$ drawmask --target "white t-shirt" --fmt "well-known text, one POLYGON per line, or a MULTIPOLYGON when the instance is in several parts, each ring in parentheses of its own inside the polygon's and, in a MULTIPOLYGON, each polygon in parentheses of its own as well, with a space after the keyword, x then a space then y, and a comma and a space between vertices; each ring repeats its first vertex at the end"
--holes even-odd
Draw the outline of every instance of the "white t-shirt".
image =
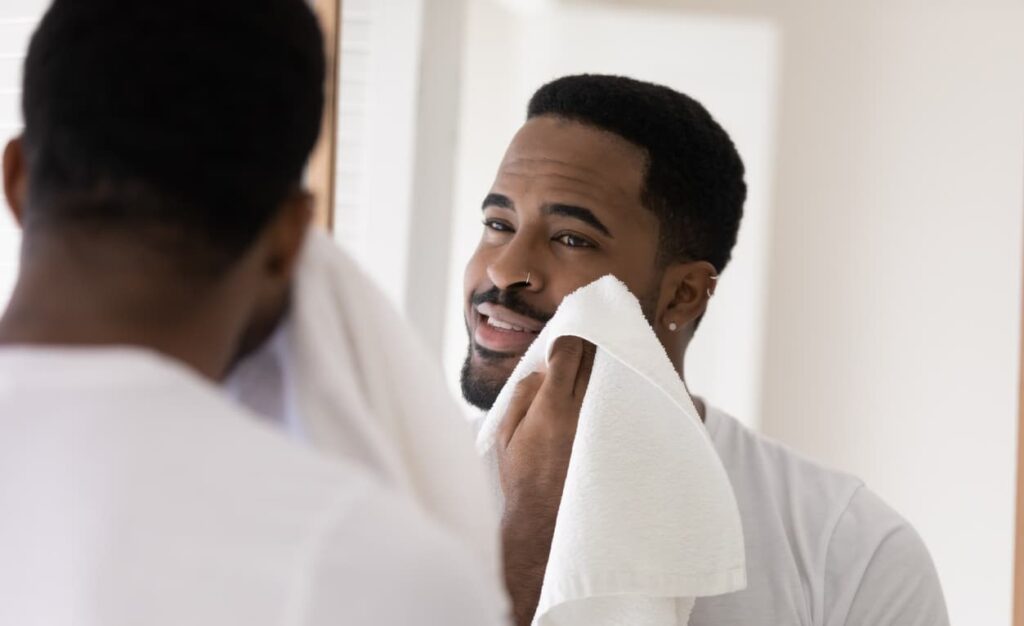
POLYGON ((505 623, 492 572, 481 572, 463 548, 414 509, 355 468, 292 444, 222 397, 218 389, 182 366, 149 352, 127 348, 97 349, 2 348, 0 360, 0 624, 24 626, 155 626, 374 625, 494 625, 505 623))
POLYGON ((748 585, 744 591, 696 600, 689 626, 945 626, 949 623, 940 583, 928 552, 915 530, 857 479, 816 466, 777 443, 750 430, 726 414, 708 406, 705 423, 731 481, 737 499, 744 530, 748 585))

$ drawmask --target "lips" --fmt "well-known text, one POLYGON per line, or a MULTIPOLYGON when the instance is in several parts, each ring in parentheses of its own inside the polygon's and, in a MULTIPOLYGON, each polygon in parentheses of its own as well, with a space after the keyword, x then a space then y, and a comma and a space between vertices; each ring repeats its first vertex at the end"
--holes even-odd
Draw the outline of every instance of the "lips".
POLYGON ((514 312, 503 306, 485 302, 478 305, 476 309, 478 313, 505 326, 513 327, 520 331, 527 331, 536 334, 542 330, 544 323, 529 317, 514 312))
POLYGON ((518 314, 502 306, 490 303, 482 303, 476 307, 477 321, 474 336, 476 344, 488 350, 512 355, 524 353, 542 329, 544 324, 535 319, 518 314))

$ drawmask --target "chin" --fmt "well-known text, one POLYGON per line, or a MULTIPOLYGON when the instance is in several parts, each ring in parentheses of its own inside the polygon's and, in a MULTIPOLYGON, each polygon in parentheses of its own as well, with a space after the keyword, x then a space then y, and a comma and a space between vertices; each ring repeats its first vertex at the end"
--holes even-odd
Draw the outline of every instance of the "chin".
POLYGON ((495 356, 489 355, 470 346, 461 373, 461 388, 464 400, 471 405, 482 410, 489 410, 496 400, 498 395, 508 380, 521 355, 505 355, 495 356))

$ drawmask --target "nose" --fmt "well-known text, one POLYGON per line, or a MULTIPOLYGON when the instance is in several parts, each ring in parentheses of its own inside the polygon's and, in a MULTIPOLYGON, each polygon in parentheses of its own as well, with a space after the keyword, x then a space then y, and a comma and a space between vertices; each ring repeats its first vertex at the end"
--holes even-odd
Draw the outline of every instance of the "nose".
POLYGON ((494 286, 501 290, 517 287, 529 291, 538 291, 543 287, 544 275, 540 254, 533 250, 529 240, 521 230, 503 248, 499 254, 495 256, 487 266, 487 274, 494 286))

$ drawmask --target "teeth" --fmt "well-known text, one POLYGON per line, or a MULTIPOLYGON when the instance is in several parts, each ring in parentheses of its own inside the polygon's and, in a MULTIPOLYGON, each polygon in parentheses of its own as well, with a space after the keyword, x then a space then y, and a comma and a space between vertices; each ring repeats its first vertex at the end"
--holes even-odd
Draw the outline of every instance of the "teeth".
POLYGON ((510 330, 518 332, 524 332, 525 329, 503 321, 494 319, 493 317, 487 317, 487 324, 494 327, 505 330, 510 330))

